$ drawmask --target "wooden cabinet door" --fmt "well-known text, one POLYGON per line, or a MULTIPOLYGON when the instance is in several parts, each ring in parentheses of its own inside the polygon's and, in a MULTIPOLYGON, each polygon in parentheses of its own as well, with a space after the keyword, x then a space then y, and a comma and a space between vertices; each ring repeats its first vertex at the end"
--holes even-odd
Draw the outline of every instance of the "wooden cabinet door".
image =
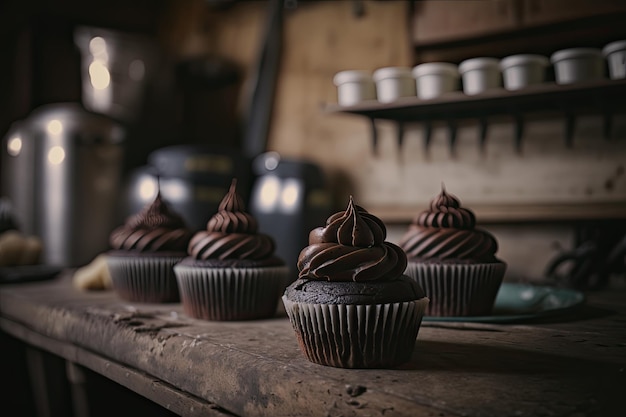
POLYGON ((622 13, 626 12, 626 1, 622 0, 523 0, 522 25, 528 27, 558 23, 597 16, 615 13, 622 13))
POLYGON ((518 26, 520 18, 520 4, 518 0, 449 0, 445 1, 435 0, 416 1, 413 24, 413 40, 417 46, 478 37, 500 32, 513 30, 518 26))

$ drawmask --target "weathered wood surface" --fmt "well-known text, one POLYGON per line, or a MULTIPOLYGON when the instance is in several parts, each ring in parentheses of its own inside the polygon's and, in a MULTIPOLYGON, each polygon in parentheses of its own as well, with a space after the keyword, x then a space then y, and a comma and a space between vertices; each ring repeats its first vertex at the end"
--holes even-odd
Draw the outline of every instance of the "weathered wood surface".
POLYGON ((468 324, 446 325, 422 324, 412 361, 397 370, 350 370, 325 367, 308 362, 301 354, 288 319, 281 315, 269 320, 225 323, 199 321, 185 317, 179 305, 142 305, 123 302, 111 292, 81 292, 72 286, 68 275, 54 281, 0 286, 0 328, 15 336, 103 374, 182 415, 313 416, 578 416, 622 416, 626 400, 626 290, 590 294, 587 304, 576 316, 561 322, 518 325, 492 325, 468 324))

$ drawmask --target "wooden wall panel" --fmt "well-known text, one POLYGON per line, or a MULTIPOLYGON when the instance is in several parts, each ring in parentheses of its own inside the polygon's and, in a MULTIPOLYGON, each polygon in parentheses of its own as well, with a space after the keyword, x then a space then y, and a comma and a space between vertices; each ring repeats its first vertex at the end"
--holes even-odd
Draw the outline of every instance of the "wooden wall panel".
MULTIPOLYGON (((479 151, 478 126, 470 121, 459 130, 455 154, 451 154, 445 127, 435 129, 431 146, 428 152, 424 150, 422 132, 418 126, 409 130, 401 153, 396 146, 384 147, 379 158, 371 157, 363 162, 372 168, 361 173, 361 184, 369 184, 362 197, 363 203, 389 221, 404 222, 426 206, 444 182, 447 190, 461 198, 463 202, 473 208, 481 219, 490 222, 514 222, 523 221, 626 217, 626 118, 623 114, 618 116, 613 138, 609 141, 602 138, 602 122, 600 117, 588 116, 579 120, 572 148, 566 148, 563 137, 564 124, 562 119, 538 119, 528 118, 521 153, 515 151, 513 126, 504 119, 491 125, 484 154, 479 151)), ((381 140, 394 144, 392 138, 386 137, 381 140)))
POLYGON ((469 37, 474 37, 512 30, 518 27, 521 16, 520 11, 520 5, 518 0, 451 0, 449 1, 417 1, 413 21, 413 39, 416 44, 420 45, 461 39, 469 37))
POLYGON ((619 0, 599 0, 595 1, 579 0, 503 0, 481 1, 450 1, 424 0, 416 2, 412 31, 415 48, 415 62, 444 61, 457 62, 477 56, 493 56, 499 58, 512 54, 529 53, 549 55, 559 49, 582 46, 601 47, 612 41, 626 38, 626 2, 619 0))
POLYGON ((322 104, 337 101, 337 93, 332 81, 334 74, 341 70, 356 69, 372 70, 387 66, 410 66, 412 62, 412 46, 410 42, 408 1, 384 2, 366 1, 364 17, 354 16, 351 2, 318 2, 300 7, 287 16, 284 35, 284 52, 269 142, 269 148, 289 157, 306 158, 321 165, 333 182, 339 205, 345 204, 346 195, 361 188, 362 170, 368 166, 363 163, 370 158, 369 125, 361 120, 326 114, 322 111, 322 104))
POLYGON ((522 21, 522 26, 531 26, 558 23, 571 20, 591 17, 597 15, 610 14, 618 12, 626 12, 626 3, 622 0, 597 0, 593 1, 585 0, 523 0, 522 21))
MULTIPOLYGON (((413 55, 408 2, 365 1, 365 16, 354 16, 351 2, 301 2, 296 9, 285 11, 284 46, 268 147, 286 157, 307 159, 319 164, 330 178, 338 207, 344 205, 349 194, 389 222, 402 224, 426 206, 443 181, 448 189, 474 208, 484 222, 501 222, 622 217, 626 216, 626 117, 616 114, 611 141, 602 139, 602 120, 598 117, 586 117, 579 121, 572 150, 565 147, 563 136, 564 123, 561 115, 528 119, 522 154, 515 152, 513 125, 505 117, 491 125, 484 154, 479 151, 477 125, 472 120, 459 130, 455 155, 450 152, 445 127, 435 128, 432 145, 427 153, 424 149, 421 125, 409 126, 404 145, 398 149, 394 124, 380 120, 378 154, 372 152, 370 126, 367 120, 356 116, 323 113, 323 104, 336 102, 336 88, 331 81, 335 73, 347 69, 375 69, 383 66, 412 65, 413 55)), ((177 44, 189 51, 199 47, 231 56, 249 69, 256 58, 265 14, 265 2, 241 2, 226 11, 206 13, 188 12, 185 18, 179 18, 181 33, 188 26, 197 28, 178 38, 177 44)))

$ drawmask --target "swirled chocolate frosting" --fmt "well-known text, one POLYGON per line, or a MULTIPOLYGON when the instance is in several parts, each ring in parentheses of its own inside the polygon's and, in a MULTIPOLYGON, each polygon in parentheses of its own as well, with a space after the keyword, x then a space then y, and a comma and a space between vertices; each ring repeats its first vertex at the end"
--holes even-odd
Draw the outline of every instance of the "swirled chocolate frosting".
POLYGON ((399 278, 403 273, 407 264, 406 254, 398 246, 386 241, 386 228, 381 220, 353 202, 352 196, 346 210, 334 214, 328 218, 325 227, 319 227, 311 231, 309 237, 309 245, 302 250, 298 260, 299 278, 305 278, 313 280, 366 282, 370 281, 393 280, 399 278))
POLYGON ((199 231, 192 238, 188 247, 188 254, 198 260, 264 260, 272 257, 275 250, 275 244, 272 238, 266 234, 258 233, 258 225, 256 219, 249 213, 245 211, 245 206, 242 199, 236 190, 236 180, 233 180, 229 190, 218 207, 218 212, 211 217, 207 224, 206 230, 199 231))
POLYGON ((409 259, 463 260, 481 262, 493 262, 497 261, 495 254, 498 248, 496 239, 489 232, 475 228, 476 221, 474 214, 471 210, 461 207, 459 199, 447 193, 443 187, 441 193, 431 201, 429 209, 422 212, 415 218, 404 235, 399 242, 399 246, 403 248, 409 259))
POLYGON ((192 233, 187 227, 182 217, 170 209, 163 200, 159 191, 153 202, 145 207, 141 212, 128 218, 125 224, 115 229, 110 236, 110 244, 113 249, 120 250, 144 252, 185 252, 188 243, 192 233))

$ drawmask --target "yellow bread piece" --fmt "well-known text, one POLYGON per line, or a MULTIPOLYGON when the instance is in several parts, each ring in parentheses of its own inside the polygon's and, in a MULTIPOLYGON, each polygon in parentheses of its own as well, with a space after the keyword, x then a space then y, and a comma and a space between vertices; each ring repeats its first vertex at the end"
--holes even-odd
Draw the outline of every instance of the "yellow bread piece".
POLYGON ((0 266, 14 266, 18 264, 24 244, 24 239, 22 234, 15 230, 10 230, 0 234, 0 266))
POLYGON ((83 290, 104 290, 112 288, 112 284, 110 274, 105 260, 105 256, 101 254, 96 257, 88 264, 76 270, 73 276, 73 283, 76 288, 83 290))
POLYGON ((40 261, 42 250, 42 244, 41 240, 37 237, 33 236, 26 236, 23 240, 23 246, 18 261, 18 265, 34 265, 40 263, 40 261))

